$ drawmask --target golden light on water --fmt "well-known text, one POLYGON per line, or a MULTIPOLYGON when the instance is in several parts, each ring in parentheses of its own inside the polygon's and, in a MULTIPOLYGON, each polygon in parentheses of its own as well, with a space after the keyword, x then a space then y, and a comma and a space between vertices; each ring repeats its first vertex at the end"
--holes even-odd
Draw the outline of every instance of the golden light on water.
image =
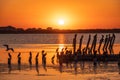
POLYGON ((59 34, 58 36, 59 40, 59 51, 63 51, 62 50, 64 47, 64 39, 65 39, 63 34, 59 34))
POLYGON ((59 52, 61 52, 64 47, 65 49, 64 45, 65 44, 59 44, 59 52))
POLYGON ((65 41, 64 34, 58 34, 58 41, 59 39, 58 43, 60 44, 64 44, 64 39, 65 41))

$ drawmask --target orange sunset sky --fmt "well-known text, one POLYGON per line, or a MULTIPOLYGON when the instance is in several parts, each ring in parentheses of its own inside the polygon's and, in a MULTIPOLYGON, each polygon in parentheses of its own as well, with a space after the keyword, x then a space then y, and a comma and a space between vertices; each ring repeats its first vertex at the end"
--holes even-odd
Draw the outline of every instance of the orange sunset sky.
POLYGON ((45 28, 50 27, 62 29, 90 29, 103 28, 101 29, 107 28, 111 29, 112 28, 120 28, 120 0, 0 0, 0 26, 5 26, 10 25, 14 26, 18 28, 32 28, 30 27, 39 28, 45 28), (61 20, 65 23, 62 24, 59 24, 59 20, 61 20))

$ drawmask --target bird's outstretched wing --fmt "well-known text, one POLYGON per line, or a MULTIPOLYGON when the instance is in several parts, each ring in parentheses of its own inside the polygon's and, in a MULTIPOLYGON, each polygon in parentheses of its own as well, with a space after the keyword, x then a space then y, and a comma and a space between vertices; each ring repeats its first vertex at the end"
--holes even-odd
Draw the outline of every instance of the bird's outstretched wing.
POLYGON ((6 47, 6 51, 10 50, 9 49, 9 46, 6 44, 2 45, 6 47))
POLYGON ((5 44, 2 46, 5 46, 7 49, 9 46, 5 44))
POLYGON ((14 49, 13 48, 9 48, 9 51, 10 49, 13 53, 14 51, 14 49))

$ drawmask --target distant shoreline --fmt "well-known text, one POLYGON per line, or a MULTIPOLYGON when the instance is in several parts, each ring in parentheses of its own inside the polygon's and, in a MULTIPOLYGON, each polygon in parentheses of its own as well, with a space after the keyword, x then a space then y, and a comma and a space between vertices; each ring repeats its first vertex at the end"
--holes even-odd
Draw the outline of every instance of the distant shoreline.
POLYGON ((103 30, 94 29, 96 30, 91 29, 93 30, 56 30, 58 31, 54 30, 50 31, 49 30, 35 31, 21 31, 23 32, 19 31, 21 32, 17 31, 11 31, 7 30, 6 32, 6 30, 2 30, 2 32, 0 29, 0 34, 57 34, 64 33, 62 34, 73 33, 120 33, 120 29, 112 30, 113 29, 103 30))
POLYGON ((70 30, 65 30, 53 29, 50 27, 46 28, 48 29, 44 29, 38 28, 39 29, 33 28, 29 28, 25 30, 22 28, 17 28, 10 26, 6 26, 8 27, 0 27, 0 34, 50 34, 48 33, 53 34, 65 33, 63 34, 70 33, 120 33, 120 29, 80 29, 72 30, 68 29, 70 30))

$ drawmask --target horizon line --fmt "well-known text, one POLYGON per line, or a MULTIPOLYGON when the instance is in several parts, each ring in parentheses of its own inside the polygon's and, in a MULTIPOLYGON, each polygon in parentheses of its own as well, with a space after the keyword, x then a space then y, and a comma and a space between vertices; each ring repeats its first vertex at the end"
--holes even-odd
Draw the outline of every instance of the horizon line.
POLYGON ((46 28, 36 27, 30 27, 26 28, 26 29, 21 27, 17 28, 17 27, 10 25, 6 25, 8 26, 0 26, 0 28, 4 28, 11 27, 18 29, 24 29, 22 30, 33 29, 44 29, 42 30, 46 29, 50 29, 49 28, 52 30, 109 30, 120 29, 120 28, 85 28, 87 29, 83 28, 79 29, 81 28, 75 29, 64 29, 54 28, 50 26, 46 28))

